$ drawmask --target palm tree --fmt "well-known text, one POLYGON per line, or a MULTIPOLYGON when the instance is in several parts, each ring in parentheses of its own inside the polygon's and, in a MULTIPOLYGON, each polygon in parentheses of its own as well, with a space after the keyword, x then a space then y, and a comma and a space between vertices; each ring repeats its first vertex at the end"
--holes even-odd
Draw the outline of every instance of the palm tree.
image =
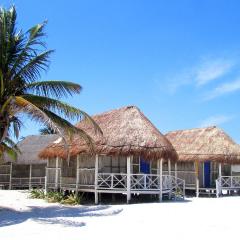
POLYGON ((39 133, 42 135, 56 134, 57 132, 52 129, 48 127, 44 127, 40 129, 39 128, 39 133))
POLYGON ((13 149, 13 144, 10 140, 11 135, 18 138, 22 124, 21 119, 24 114, 34 121, 43 124, 62 136, 70 135, 74 133, 80 134, 90 145, 93 142, 89 135, 82 130, 75 127, 70 121, 75 121, 85 119, 91 122, 96 131, 102 132, 98 126, 87 113, 81 110, 59 100, 62 97, 72 96, 74 94, 79 94, 81 89, 80 85, 72 82, 62 81, 39 81, 42 71, 46 71, 49 66, 49 58, 54 51, 46 49, 46 43, 44 40, 46 22, 34 26, 26 32, 16 30, 16 21, 17 15, 15 7, 13 6, 8 9, 1 8, 0 11, 0 155, 4 151, 13 149))

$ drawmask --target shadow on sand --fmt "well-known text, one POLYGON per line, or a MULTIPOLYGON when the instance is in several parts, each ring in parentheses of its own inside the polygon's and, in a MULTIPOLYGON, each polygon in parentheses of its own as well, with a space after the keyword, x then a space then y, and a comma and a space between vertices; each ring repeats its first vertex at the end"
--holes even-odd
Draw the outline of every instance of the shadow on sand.
POLYGON ((116 215, 123 211, 120 209, 111 209, 111 206, 105 205, 101 205, 97 206, 80 206, 82 207, 57 206, 43 207, 29 206, 29 210, 23 211, 17 211, 10 209, 0 209, 0 227, 8 226, 22 223, 30 219, 37 222, 41 223, 54 224, 60 224, 66 227, 79 227, 86 226, 86 223, 72 219, 71 218, 87 217, 91 217, 110 216, 116 215), (65 219, 69 217, 71 219, 65 219))

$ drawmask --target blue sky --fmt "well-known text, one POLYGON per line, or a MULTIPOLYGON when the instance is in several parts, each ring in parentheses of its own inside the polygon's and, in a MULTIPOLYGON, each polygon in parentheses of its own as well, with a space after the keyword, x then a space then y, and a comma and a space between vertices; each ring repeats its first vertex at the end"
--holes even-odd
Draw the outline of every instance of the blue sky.
MULTIPOLYGON (((18 13, 18 27, 26 30, 33 25, 48 18, 47 35, 48 47, 55 50, 49 71, 41 77, 45 80, 67 80, 80 83, 83 87, 82 94, 66 101, 92 114, 97 113, 127 105, 137 105, 154 124, 164 133, 171 130, 191 128, 212 125, 219 125, 238 142, 240 142, 240 116, 239 112, 240 88, 240 12, 240 1, 216 0, 187 1, 133 0, 86 0, 50 1, 45 0, 37 1, 26 0, 6 1, 2 0, 1 4, 6 7, 12 3, 16 5, 18 13)), ((37 133, 37 126, 27 121, 21 135, 37 133)))

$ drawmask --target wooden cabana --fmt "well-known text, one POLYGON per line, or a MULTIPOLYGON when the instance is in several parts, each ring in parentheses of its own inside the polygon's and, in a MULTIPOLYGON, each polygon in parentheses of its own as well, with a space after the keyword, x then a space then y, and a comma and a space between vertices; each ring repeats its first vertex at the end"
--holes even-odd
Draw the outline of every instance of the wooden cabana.
POLYGON ((28 136, 18 143, 17 145, 21 153, 17 155, 17 160, 15 161, 6 156, 4 163, 0 165, 0 185, 2 188, 15 189, 19 189, 39 187, 44 187, 45 179, 45 170, 47 163, 47 159, 39 159, 38 155, 42 149, 43 149, 59 137, 56 135, 32 135, 28 136))
POLYGON ((99 193, 115 193, 126 194, 127 198, 127 202, 129 202, 132 194, 154 194, 158 195, 160 200, 165 192, 170 197, 180 189, 184 195, 184 181, 178 179, 171 175, 171 162, 177 161, 177 155, 171 144, 143 114, 137 107, 130 106, 107 112, 93 116, 93 118, 102 130, 104 135, 96 134, 90 124, 85 119, 76 125, 85 131, 94 139, 94 155, 90 152, 88 147, 84 141, 79 136, 75 136, 68 143, 69 154, 70 158, 68 160, 66 147, 60 138, 41 152, 40 157, 48 160, 47 175, 47 181, 46 185, 48 189, 73 190, 77 192, 95 192, 95 201, 97 204, 99 193), (163 165, 166 161, 168 165, 168 171, 166 175, 163 175, 163 165))
POLYGON ((179 159, 175 166, 175 175, 185 180, 186 189, 195 189, 197 197, 201 193, 213 193, 219 195, 223 189, 232 190, 240 189, 240 180, 239 176, 232 176, 232 165, 240 163, 240 146, 233 141, 224 131, 215 126, 212 127, 200 128, 185 130, 171 131, 165 135, 172 144, 178 153, 179 159))

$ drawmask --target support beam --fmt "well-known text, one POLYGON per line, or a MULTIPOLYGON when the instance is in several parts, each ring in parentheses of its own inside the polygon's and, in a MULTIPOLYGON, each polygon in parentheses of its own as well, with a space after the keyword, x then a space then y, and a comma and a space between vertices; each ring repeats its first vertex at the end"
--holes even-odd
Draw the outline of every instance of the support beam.
POLYGON ((222 175, 222 164, 220 162, 218 166, 219 166, 219 179, 222 175))
POLYGON ((99 158, 98 154, 96 154, 95 159, 95 204, 98 204, 98 190, 97 192, 98 188, 98 172, 99 162, 99 158))
POLYGON ((199 195, 199 165, 198 161, 195 161, 195 165, 194 163, 195 167, 195 177, 196 191, 196 196, 198 199, 199 195))
POLYGON ((32 164, 30 164, 29 167, 29 191, 32 187, 32 164))
POLYGON ((47 165, 45 169, 45 192, 44 190, 45 194, 47 194, 47 190, 48 178, 48 173, 49 161, 49 157, 47 160, 47 165))
POLYGON ((12 173, 13 165, 11 161, 10 166, 10 171, 9 175, 10 173, 9 178, 9 189, 12 189, 12 173))
POLYGON ((59 171, 59 157, 56 157, 56 162, 55 177, 55 189, 57 190, 58 189, 58 185, 59 171))
MULTIPOLYGON (((171 176, 171 162, 169 158, 168 161, 168 175, 171 176)), ((169 201, 171 198, 171 197, 172 193, 171 195, 172 190, 171 181, 170 183, 170 190, 168 195, 169 201)), ((172 180, 170 179, 169 179, 170 181, 172 180)))
POLYGON ((131 156, 128 156, 127 159, 127 203, 129 203, 131 199, 131 156))
POLYGON ((178 177, 177 172, 177 162, 175 162, 175 168, 174 166, 175 174, 175 178, 177 178, 178 177))
POLYGON ((159 202, 163 201, 162 200, 162 186, 163 188, 162 183, 162 172, 163 160, 162 157, 159 161, 159 186, 160 184, 159 189, 160 187, 159 194, 159 202))
POLYGON ((79 179, 79 172, 80 160, 80 156, 78 153, 77 157, 77 161, 76 172, 76 197, 78 195, 78 191, 79 179))

